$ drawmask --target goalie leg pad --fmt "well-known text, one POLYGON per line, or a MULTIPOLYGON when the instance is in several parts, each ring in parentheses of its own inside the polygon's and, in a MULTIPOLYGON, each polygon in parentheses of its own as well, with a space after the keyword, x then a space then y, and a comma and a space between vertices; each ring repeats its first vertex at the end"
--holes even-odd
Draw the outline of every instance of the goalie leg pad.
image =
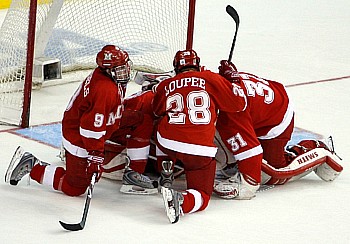
POLYGON ((316 167, 314 171, 318 177, 327 182, 330 182, 334 180, 339 176, 343 169, 343 167, 338 163, 335 161, 338 159, 335 155, 328 152, 329 155, 327 156, 326 163, 321 164, 320 166, 316 167))
POLYGON ((338 163, 341 160, 334 151, 333 139, 330 136, 328 139, 331 146, 328 146, 325 142, 318 140, 304 140, 298 143, 298 145, 291 147, 290 150, 293 151, 299 155, 304 153, 305 154, 311 150, 315 148, 320 148, 324 149, 325 162, 314 169, 314 172, 323 180, 328 182, 333 180, 338 177, 338 176, 344 168, 338 163))
POLYGON ((305 176, 313 171, 322 179, 326 181, 331 181, 335 179, 340 173, 343 169, 341 165, 337 163, 337 157, 331 152, 324 148, 315 148, 304 153, 295 158, 289 165, 283 168, 276 169, 263 160, 262 167, 263 174, 262 181, 263 184, 283 184, 289 181, 293 181, 305 176))

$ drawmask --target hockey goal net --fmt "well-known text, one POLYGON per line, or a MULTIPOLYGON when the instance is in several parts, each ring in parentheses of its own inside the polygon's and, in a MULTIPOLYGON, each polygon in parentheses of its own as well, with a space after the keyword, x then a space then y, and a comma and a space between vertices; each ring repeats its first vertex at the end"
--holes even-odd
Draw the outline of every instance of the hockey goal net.
POLYGON ((25 127, 29 126, 30 96, 32 87, 48 84, 59 84, 83 79, 87 75, 86 70, 90 70, 96 67, 95 59, 98 51, 106 44, 113 44, 127 50, 133 62, 135 69, 149 70, 153 72, 168 71, 172 69, 172 60, 175 53, 179 50, 192 47, 193 23, 195 0, 42 0, 13 0, 0 30, 0 122, 25 127))

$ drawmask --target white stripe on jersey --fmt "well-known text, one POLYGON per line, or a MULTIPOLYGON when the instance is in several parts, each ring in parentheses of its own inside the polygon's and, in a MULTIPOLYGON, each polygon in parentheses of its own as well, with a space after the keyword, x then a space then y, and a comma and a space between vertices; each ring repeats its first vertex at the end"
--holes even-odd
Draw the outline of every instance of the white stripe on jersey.
POLYGON ((275 138, 284 132, 291 122, 293 117, 294 111, 291 101, 289 101, 287 109, 285 114, 284 115, 282 122, 278 125, 272 128, 266 135, 257 137, 260 139, 270 139, 275 138))
POLYGON ((236 160, 243 160, 263 153, 263 149, 262 149, 261 145, 259 145, 255 147, 245 151, 238 154, 235 154, 234 156, 236 160))
POLYGON ((82 158, 86 158, 88 157, 88 153, 86 149, 82 148, 72 144, 66 139, 63 136, 62 138, 62 143, 64 148, 71 154, 78 157, 82 158))
POLYGON ((158 131, 157 134, 157 139, 160 144, 164 147, 175 151, 188 154, 195 155, 210 157, 215 157, 217 151, 217 147, 213 147, 200 145, 193 144, 181 142, 176 141, 168 139, 162 137, 158 131))
POLYGON ((100 139, 100 138, 106 134, 106 131, 102 131, 98 132, 84 129, 80 127, 79 130, 80 131, 80 135, 86 138, 100 139))

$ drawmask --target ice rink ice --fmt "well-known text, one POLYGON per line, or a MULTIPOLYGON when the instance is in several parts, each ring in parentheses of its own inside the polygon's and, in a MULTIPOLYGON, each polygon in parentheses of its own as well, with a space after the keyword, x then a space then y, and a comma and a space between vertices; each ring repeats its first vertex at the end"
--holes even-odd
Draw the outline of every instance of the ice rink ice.
MULTIPOLYGON (((258 193, 256 198, 249 201, 223 200, 213 196, 208 208, 204 211, 183 216, 177 224, 170 224, 165 214, 161 196, 132 196, 119 193, 120 182, 103 179, 96 185, 85 229, 78 232, 68 232, 62 229, 58 222, 78 223, 81 218, 85 196, 72 198, 53 191, 33 182, 27 187, 25 178, 15 187, 5 184, 4 179, 0 181, 1 202, 0 235, 1 243, 189 243, 285 243, 350 244, 350 176, 349 171, 350 149, 350 95, 350 0, 344 0, 244 0, 232 1, 197 0, 194 47, 206 67, 216 72, 220 59, 227 59, 232 41, 235 24, 225 12, 226 5, 230 4, 237 9, 241 19, 233 60, 239 70, 249 72, 265 78, 279 81, 285 85, 294 102, 296 113, 296 126, 334 138, 336 153, 342 158, 343 172, 333 183, 322 182, 313 172, 301 180, 258 193)), ((79 83, 72 83, 62 86, 56 86, 34 91, 32 95, 31 126, 60 121, 66 104, 79 83)), ((52 146, 18 136, 11 131, 9 126, 0 126, 0 174, 4 176, 9 162, 16 148, 20 145, 44 161, 59 165, 58 150, 52 146)), ((130 84, 129 93, 139 89, 136 84, 130 84)), ((0 19, 4 18, 6 11, 1 10, 0 19)))

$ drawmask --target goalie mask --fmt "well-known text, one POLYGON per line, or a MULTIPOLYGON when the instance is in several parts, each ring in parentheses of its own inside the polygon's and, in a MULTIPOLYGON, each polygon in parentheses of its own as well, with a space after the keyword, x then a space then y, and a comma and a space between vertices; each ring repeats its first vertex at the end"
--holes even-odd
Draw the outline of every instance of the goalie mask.
POLYGON ((127 52, 122 50, 118 47, 113 45, 105 45, 102 49, 97 55, 96 60, 97 65, 102 69, 109 75, 110 75, 113 80, 118 83, 122 83, 126 84, 130 79, 130 75, 132 64, 130 60, 127 52))
POLYGON ((174 69, 176 73, 177 74, 185 70, 186 69, 194 68, 195 69, 198 71, 200 70, 200 59, 197 54, 194 50, 185 50, 181 51, 178 51, 175 56, 173 62, 174 69))

